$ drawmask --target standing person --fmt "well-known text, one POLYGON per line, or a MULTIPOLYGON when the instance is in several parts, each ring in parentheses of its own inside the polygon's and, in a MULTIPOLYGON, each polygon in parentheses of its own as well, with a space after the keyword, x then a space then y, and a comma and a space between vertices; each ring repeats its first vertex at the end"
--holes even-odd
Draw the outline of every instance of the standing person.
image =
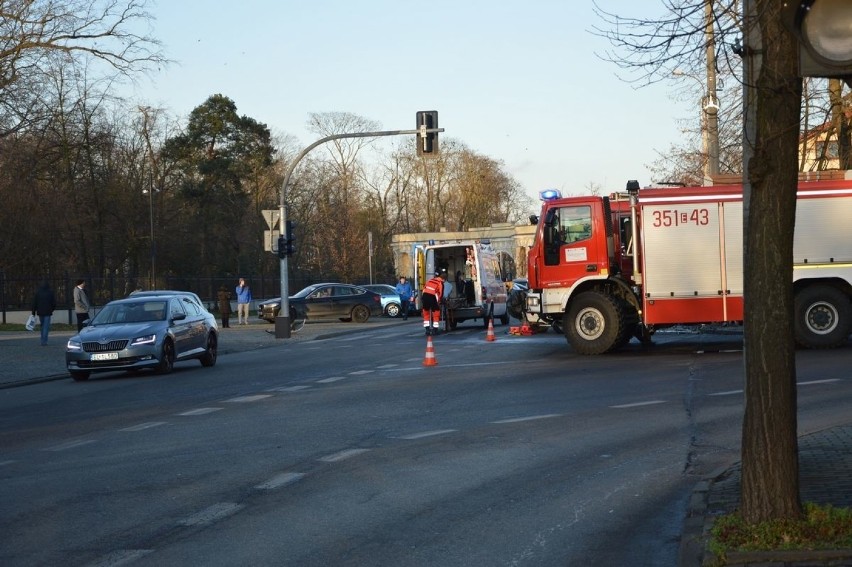
POLYGON ((78 279, 73 292, 74 307, 77 320, 77 329, 79 333, 83 329, 84 323, 89 318, 90 304, 85 289, 85 281, 82 279, 78 279))
POLYGON ((422 291, 421 298, 423 306, 423 325, 427 335, 431 335, 435 333, 439 327, 441 316, 440 306, 443 300, 444 284, 444 279, 441 277, 447 273, 445 272, 436 271, 434 277, 427 282, 422 291))
POLYGON ((252 298, 250 287, 246 283, 244 278, 240 278, 236 290, 237 307, 238 317, 238 324, 248 325, 249 308, 252 298))
POLYGON ((41 331, 41 346, 47 345, 48 337, 52 315, 56 307, 55 295, 46 280, 35 292, 32 307, 32 314, 39 316, 41 331))
POLYGON ((403 320, 407 320, 410 303, 414 299, 411 284, 408 283, 405 276, 400 276, 399 283, 394 287, 400 298, 401 307, 403 320))
POLYGON ((229 319, 231 311, 231 307, 230 303, 231 295, 224 285, 221 285, 217 296, 218 300, 218 305, 221 317, 222 325, 223 328, 229 328, 229 319))

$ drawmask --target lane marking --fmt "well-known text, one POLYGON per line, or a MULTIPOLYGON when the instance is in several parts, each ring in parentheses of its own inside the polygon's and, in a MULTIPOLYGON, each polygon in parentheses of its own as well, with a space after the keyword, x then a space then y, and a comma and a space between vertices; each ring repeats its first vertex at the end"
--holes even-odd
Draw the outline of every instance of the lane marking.
POLYGON ((351 458, 369 451, 369 449, 348 449, 350 450, 345 450, 329 455, 320 458, 317 460, 324 462, 338 462, 346 459, 351 458))
POLYGON ((268 390, 268 391, 283 392, 283 393, 294 392, 310 388, 310 385, 299 385, 295 386, 291 386, 274 388, 268 390))
POLYGON ((376 367, 379 369, 387 369, 392 368, 398 366, 398 364, 387 364, 376 367))
POLYGON ((346 379, 346 377, 344 376, 334 376, 336 377, 331 377, 319 380, 317 380, 317 383, 327 384, 346 379))
POLYGON ((667 403, 665 400, 652 400, 654 401, 639 402, 627 404, 615 405, 609 407, 615 409, 622 409, 638 407, 660 404, 667 403))
POLYGON ((148 554, 153 553, 153 549, 132 549, 130 550, 118 550, 111 552, 97 561, 88 565, 87 567, 118 567, 132 562, 148 554))
POLYGON ((514 418, 504 419, 490 422, 493 424, 501 424, 514 423, 537 420, 553 418, 557 417, 561 417, 562 414, 544 414, 540 415, 514 418))
MULTIPOLYGON (((484 366, 501 365, 506 363, 504 362, 485 362, 481 363, 457 364, 441 364, 441 368, 456 368, 475 367, 484 366)), ((413 367, 393 368, 388 370, 392 372, 404 371, 421 370, 425 370, 423 366, 413 367)), ((422 361, 422 358, 416 360, 422 361)))
POLYGON ((456 429, 447 429, 443 430, 437 430, 429 431, 418 433, 402 436, 396 437, 400 439, 410 440, 414 440, 428 437, 441 435, 456 432, 456 429))
POLYGON ((232 398, 224 401, 226 403, 244 403, 253 402, 268 398, 273 396, 270 394, 259 394, 255 395, 249 395, 232 398))
POLYGON ((797 386, 807 385, 822 384, 839 382, 841 379, 824 379, 822 380, 817 380, 801 382, 797 382, 797 386))
POLYGON ((305 474, 303 473, 288 472, 286 473, 282 473, 273 477, 265 482, 257 485, 253 488, 260 490, 272 490, 292 484, 304 478, 305 474))
POLYGON ((96 442, 96 440, 90 439, 85 440, 79 440, 71 441, 58 445, 42 450, 56 452, 79 447, 87 445, 96 442))
POLYGON ((132 426, 121 429, 118 431, 127 432, 133 432, 140 431, 163 425, 164 425, 168 422, 147 422, 132 426))
POLYGON ((741 389, 739 390, 734 390, 712 393, 708 394, 708 396, 723 396, 741 394, 745 391, 741 389))
POLYGON ((0 461, 0 466, 7 466, 13 464, 18 461, 12 460, 6 460, 4 461, 0 461))
POLYGON ((176 415, 183 416, 195 416, 207 414, 222 410, 224 408, 208 407, 203 408, 199 408, 181 413, 176 415))
POLYGON ((178 522, 179 525, 186 526, 203 526, 210 525, 219 520, 236 513, 244 507, 244 505, 235 503, 224 502, 215 504, 178 522))
POLYGON ((352 376, 358 375, 362 375, 372 373, 375 371, 373 370, 361 370, 359 371, 354 371, 349 373, 349 375, 354 375, 352 376))

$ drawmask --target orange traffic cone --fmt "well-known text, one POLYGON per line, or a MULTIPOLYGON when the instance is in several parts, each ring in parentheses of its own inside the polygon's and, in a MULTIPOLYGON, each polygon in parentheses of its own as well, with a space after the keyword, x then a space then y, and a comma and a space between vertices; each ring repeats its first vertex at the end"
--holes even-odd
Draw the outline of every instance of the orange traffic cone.
POLYGON ((495 341, 496 339, 494 331, 493 322, 493 318, 489 318, 489 321, 487 329, 486 341, 495 341))
POLYGON ((431 334, 427 338, 427 344, 425 356, 423 363, 424 366, 434 366, 438 364, 436 359, 431 334))

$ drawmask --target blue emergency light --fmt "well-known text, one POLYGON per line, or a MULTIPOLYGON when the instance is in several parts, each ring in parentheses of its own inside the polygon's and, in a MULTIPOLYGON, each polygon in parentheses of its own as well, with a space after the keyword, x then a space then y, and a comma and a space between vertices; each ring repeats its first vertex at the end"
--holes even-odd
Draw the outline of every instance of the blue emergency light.
POLYGON ((560 190, 556 189, 547 189, 539 192, 540 200, 545 201, 553 200, 558 199, 562 197, 560 190))

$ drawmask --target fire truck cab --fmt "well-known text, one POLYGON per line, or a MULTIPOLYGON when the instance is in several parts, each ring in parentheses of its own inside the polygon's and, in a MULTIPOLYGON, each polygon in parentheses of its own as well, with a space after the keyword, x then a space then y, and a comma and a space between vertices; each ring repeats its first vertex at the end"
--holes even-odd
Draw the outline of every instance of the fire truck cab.
MULTIPOLYGON (((738 323, 743 320, 743 222, 742 185, 684 188, 639 189, 638 182, 629 182, 627 194, 564 198, 545 191, 534 243, 528 256, 529 286, 526 301, 527 311, 546 321, 560 322, 569 343, 578 354, 601 354, 621 347, 634 337, 647 341, 656 329, 677 324, 738 323)), ((799 184, 794 252, 795 334, 798 345, 811 348, 831 348, 844 343, 852 329, 852 224, 843 219, 852 219, 852 180, 803 182, 799 184)))

